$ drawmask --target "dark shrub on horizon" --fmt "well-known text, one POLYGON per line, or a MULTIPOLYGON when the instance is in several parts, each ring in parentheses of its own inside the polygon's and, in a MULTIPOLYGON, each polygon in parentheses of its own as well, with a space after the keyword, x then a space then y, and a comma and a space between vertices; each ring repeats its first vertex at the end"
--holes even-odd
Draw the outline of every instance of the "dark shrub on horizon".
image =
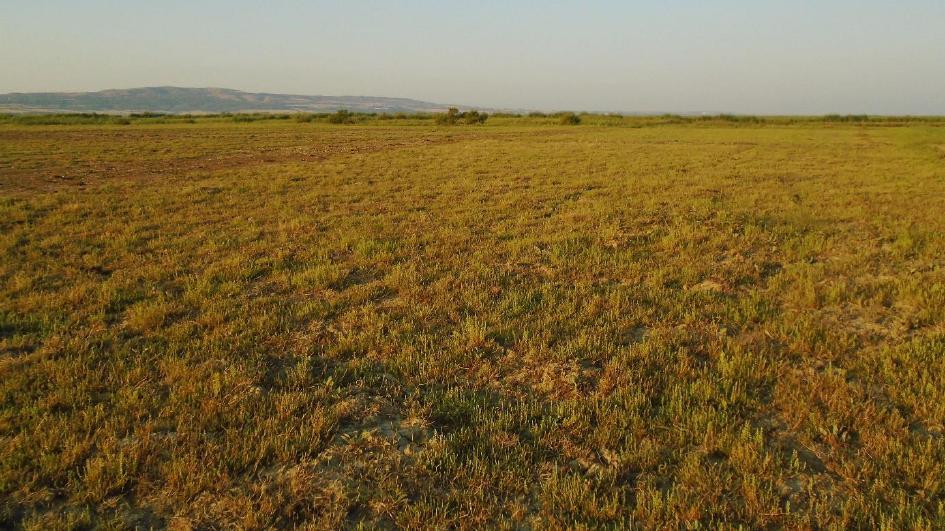
POLYGON ((450 107, 446 113, 437 114, 435 120, 438 125, 455 125, 459 120, 460 114, 458 108, 450 107))
POLYGON ((582 121, 580 116, 572 112, 566 112, 560 114, 560 125, 579 125, 582 121))
POLYGON ((441 125, 455 125, 461 122, 468 125, 476 125, 484 123, 489 117, 488 113, 483 113, 473 110, 461 113, 457 108, 451 106, 446 113, 437 114, 435 117, 436 124, 441 125))
POLYGON ((829 122, 865 122, 870 121, 870 117, 867 115, 848 115, 830 114, 823 117, 824 121, 829 122))
POLYGON ((354 117, 352 113, 345 109, 341 109, 328 116, 328 122, 334 124, 349 124, 354 123, 354 117))
POLYGON ((480 113, 474 110, 462 113, 463 120, 465 124, 469 125, 482 124, 488 119, 489 115, 486 113, 480 113))

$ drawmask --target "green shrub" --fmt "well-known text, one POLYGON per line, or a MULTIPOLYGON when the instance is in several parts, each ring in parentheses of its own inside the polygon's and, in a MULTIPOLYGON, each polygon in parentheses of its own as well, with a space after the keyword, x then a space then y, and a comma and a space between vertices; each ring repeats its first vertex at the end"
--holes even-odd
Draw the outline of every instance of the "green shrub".
POLYGON ((347 124, 354 123, 354 115, 346 109, 341 109, 330 115, 329 115, 328 119, 329 123, 336 124, 347 124))
POLYGON ((829 122, 865 122, 870 121, 870 117, 867 115, 845 115, 832 114, 824 116, 824 121, 829 122))
POLYGON ((576 114, 572 112, 562 113, 560 120, 560 124, 565 125, 579 125, 581 122, 581 117, 576 114))
POLYGON ((452 107, 445 113, 435 115, 435 120, 438 125, 455 125, 461 122, 468 125, 483 124, 490 116, 486 113, 481 113, 475 110, 467 111, 462 113, 456 108, 452 107))
POLYGON ((463 120, 465 124, 470 125, 483 124, 488 118, 488 113, 480 113, 474 110, 462 113, 463 120))
POLYGON ((450 107, 446 113, 436 115, 436 123, 439 125, 455 125, 459 120, 460 114, 458 109, 454 107, 450 107))
POLYGON ((760 124, 765 122, 765 119, 757 116, 749 115, 720 114, 718 115, 704 115, 698 118, 700 121, 720 121, 734 123, 739 123, 760 124))
POLYGON ((229 115, 234 122, 241 123, 271 120, 288 120, 291 116, 287 114, 252 113, 238 113, 233 115, 229 115))

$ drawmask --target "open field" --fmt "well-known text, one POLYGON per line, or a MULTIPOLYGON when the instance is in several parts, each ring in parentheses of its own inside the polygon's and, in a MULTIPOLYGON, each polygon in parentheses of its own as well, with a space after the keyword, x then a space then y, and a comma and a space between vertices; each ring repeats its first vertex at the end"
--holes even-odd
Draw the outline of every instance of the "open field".
POLYGON ((0 527, 50 528, 377 527, 684 527, 688 526, 944 528, 945 524, 945 121, 740 121, 600 118, 565 127, 552 118, 497 118, 478 126, 441 127, 410 119, 339 125, 291 120, 151 119, 67 125, 35 125, 9 118, 0 125, 0 527))

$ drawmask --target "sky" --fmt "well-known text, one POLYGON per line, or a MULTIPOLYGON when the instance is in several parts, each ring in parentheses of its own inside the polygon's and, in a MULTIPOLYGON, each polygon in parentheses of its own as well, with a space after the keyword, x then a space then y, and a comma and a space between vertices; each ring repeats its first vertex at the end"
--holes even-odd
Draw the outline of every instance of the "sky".
POLYGON ((945 114, 945 0, 662 0, 429 1, 171 0, 0 0, 0 92, 81 91, 148 86, 220 87, 277 93, 406 97, 441 103, 522 109, 645 112, 727 112, 753 114, 945 114))

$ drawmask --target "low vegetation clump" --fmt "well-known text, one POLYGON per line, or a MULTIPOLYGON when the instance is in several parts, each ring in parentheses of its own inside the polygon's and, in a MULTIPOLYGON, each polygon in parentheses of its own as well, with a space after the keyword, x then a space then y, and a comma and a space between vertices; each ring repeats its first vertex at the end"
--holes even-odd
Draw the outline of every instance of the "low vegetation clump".
POLYGON ((581 116, 571 112, 567 112, 560 114, 559 121, 561 125, 577 125, 581 124, 581 116))
POLYGON ((473 110, 465 112, 461 115, 463 122, 467 125, 472 125, 481 124, 485 123, 489 116, 488 113, 483 112, 483 113, 473 110))
POLYGON ((328 122, 332 124, 347 124, 354 123, 355 120, 354 115, 347 110, 341 109, 332 114, 328 116, 328 122))
POLYGON ((128 125, 132 122, 128 117, 112 114, 105 114, 89 113, 87 114, 49 114, 27 115, 0 115, 0 123, 6 122, 21 125, 32 125, 36 126, 55 125, 128 125))
POLYGON ((766 120, 762 117, 751 115, 718 114, 720 115, 706 115, 700 116, 700 119, 704 121, 716 121, 747 124, 758 124, 765 123, 766 120))
POLYGON ((287 120, 291 118, 291 115, 287 114, 257 113, 236 113, 234 114, 226 113, 221 116, 230 118, 233 122, 240 123, 247 123, 263 121, 280 120, 287 120))
POLYGON ((153 112, 143 112, 139 113, 131 113, 129 118, 164 118, 162 117, 172 116, 167 113, 153 112))
POLYGON ((842 123, 849 122, 866 122, 870 120, 870 117, 867 115, 845 115, 832 114, 824 116, 824 121, 829 122, 838 122, 842 123))
POLYGON ((757 122, 725 118, 581 115, 582 127, 561 127, 558 116, 491 116, 487 127, 439 127, 432 116, 396 118, 355 114, 355 125, 329 123, 330 113, 234 122, 234 116, 154 117, 44 117, 0 117, 0 528, 50 529, 385 528, 641 528, 942 529, 945 520, 945 126, 931 117, 856 121, 776 117, 757 122))
POLYGON ((471 125, 484 124, 489 117, 488 113, 481 113, 475 110, 461 112, 456 108, 449 108, 447 112, 435 115, 435 120, 438 125, 456 125, 460 123, 471 125))
POLYGON ((401 121, 412 120, 427 120, 431 118, 431 114, 421 113, 410 113, 399 112, 395 113, 382 113, 377 116, 378 120, 397 120, 401 121))

